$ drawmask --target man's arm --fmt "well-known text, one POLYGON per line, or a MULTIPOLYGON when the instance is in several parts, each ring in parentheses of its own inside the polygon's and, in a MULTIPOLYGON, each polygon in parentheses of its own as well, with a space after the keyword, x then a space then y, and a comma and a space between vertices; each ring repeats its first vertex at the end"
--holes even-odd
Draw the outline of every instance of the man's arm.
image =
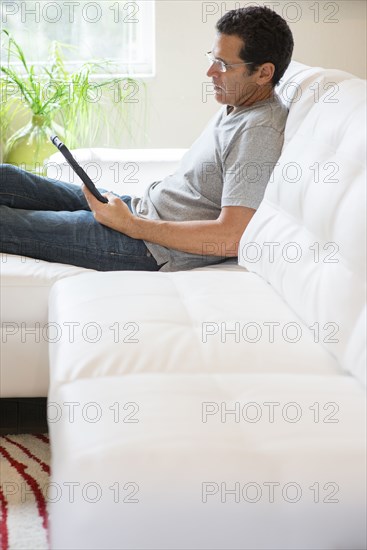
POLYGON ((237 256, 238 247, 242 234, 255 212, 255 209, 239 206, 233 206, 223 207, 219 216, 216 220, 200 221, 189 221, 179 222, 143 219, 133 215, 121 199, 110 193, 105 194, 109 200, 108 204, 100 203, 83 185, 83 190, 96 220, 100 223, 115 230, 123 233, 133 238, 145 240, 169 248, 194 254, 227 257, 233 257, 237 256))

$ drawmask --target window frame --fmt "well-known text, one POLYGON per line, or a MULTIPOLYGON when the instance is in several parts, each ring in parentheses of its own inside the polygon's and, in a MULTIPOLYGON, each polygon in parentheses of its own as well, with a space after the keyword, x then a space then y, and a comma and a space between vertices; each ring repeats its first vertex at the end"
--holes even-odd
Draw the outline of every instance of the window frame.
MULTIPOLYGON (((138 39, 136 43, 139 48, 135 59, 131 59, 132 54, 128 54, 128 60, 116 58, 117 65, 114 71, 112 63, 110 72, 94 72, 93 77, 96 81, 107 78, 124 78, 128 77, 137 78, 145 78, 154 77, 156 73, 155 53, 156 49, 155 22, 155 0, 107 0, 103 0, 103 10, 111 10, 104 13, 109 15, 111 23, 126 25, 126 29, 129 30, 128 24, 141 23, 137 28, 138 39), (139 20, 139 14, 143 15, 143 19, 139 20)), ((20 7, 13 15, 20 17, 20 21, 24 25, 27 13, 22 6, 28 3, 28 9, 32 8, 29 4, 38 5, 38 14, 35 10, 33 21, 36 26, 38 17, 42 16, 41 1, 26 1, 14 0, 13 5, 20 7)), ((65 66, 71 71, 90 61, 102 61, 112 57, 103 53, 98 59, 81 59, 65 60, 65 66)), ((15 40, 22 45, 22 40, 17 30, 7 27, 6 23, 10 18, 11 14, 5 14, 1 12, 1 18, 2 28, 8 28, 11 34, 14 34, 15 40)), ((26 52, 27 63, 37 68, 47 63, 47 59, 33 61, 31 56, 26 52)), ((101 0, 94 2, 86 0, 79 0, 76 4, 83 6, 101 4, 101 0)), ((23 72, 21 63, 17 61, 11 61, 10 66, 16 68, 18 72, 23 72)), ((48 5, 62 5, 64 0, 54 0, 48 5)), ((131 44, 132 34, 128 33, 127 45, 131 44)), ((6 64, 7 54, 2 55, 2 64, 6 64)), ((98 26, 96 26, 95 40, 98 40, 98 26)), ((1 0, 1 8, 6 4, 11 4, 1 0)), ((74 13, 73 18, 78 14, 74 13)))

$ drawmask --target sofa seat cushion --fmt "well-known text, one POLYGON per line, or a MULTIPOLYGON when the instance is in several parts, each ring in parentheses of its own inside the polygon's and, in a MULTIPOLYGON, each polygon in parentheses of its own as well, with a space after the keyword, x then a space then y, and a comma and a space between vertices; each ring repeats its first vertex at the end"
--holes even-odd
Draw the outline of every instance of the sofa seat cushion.
MULTIPOLYGON (((1 296, 0 304, 1 314, 1 348, 0 397, 46 397, 49 385, 49 363, 48 344, 58 338, 59 328, 48 321, 48 300, 51 287, 58 280, 95 271, 64 264, 51 263, 23 256, 2 254, 0 260, 1 296)), ((234 259, 198 270, 239 270, 246 272, 246 268, 240 268, 234 259)), ((125 277, 120 271, 119 277, 125 277)))
POLYGON ((52 263, 27 257, 7 254, 1 254, 1 287, 3 293, 1 297, 2 315, 6 320, 11 319, 17 322, 47 322, 47 314, 49 290, 56 281, 62 279, 93 271, 87 269, 59 263, 52 263))
POLYGON ((50 431, 53 444, 51 501, 51 544, 54 549, 114 548, 125 549, 201 549, 326 550, 332 548, 363 550, 366 536, 365 453, 364 437, 366 426, 365 395, 357 381, 347 375, 333 377, 315 374, 204 374, 171 376, 158 373, 73 381, 60 386, 49 394, 50 431))
POLYGON ((106 273, 94 273, 58 281, 52 289, 50 297, 49 322, 59 328, 58 337, 49 345, 52 368, 51 386, 81 378, 152 372, 177 373, 181 372, 202 373, 231 372, 254 373, 306 373, 339 375, 341 371, 335 359, 319 343, 319 339, 329 337, 329 332, 315 326, 311 329, 304 325, 271 287, 258 276, 241 270, 219 270, 205 271, 149 274, 144 272, 106 273))
POLYGON ((16 255, 2 254, 0 264, 1 290, 1 348, 0 397, 46 397, 49 379, 48 368, 48 340, 55 338, 55 332, 48 322, 48 300, 51 287, 57 280, 75 276, 91 271, 68 265, 46 262, 16 255))

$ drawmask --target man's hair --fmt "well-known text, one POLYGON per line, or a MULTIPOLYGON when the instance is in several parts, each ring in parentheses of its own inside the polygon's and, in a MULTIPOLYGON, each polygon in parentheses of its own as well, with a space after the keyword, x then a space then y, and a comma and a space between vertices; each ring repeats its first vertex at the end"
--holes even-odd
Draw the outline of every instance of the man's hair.
POLYGON ((230 35, 235 35, 241 38, 244 43, 239 55, 244 61, 253 63, 247 66, 251 75, 258 67, 258 66, 267 62, 274 64, 275 70, 272 80, 272 85, 276 86, 290 63, 294 44, 292 33, 286 21, 274 11, 266 7, 250 6, 251 7, 242 8, 229 11, 222 16, 216 24, 216 28, 219 33, 230 35))

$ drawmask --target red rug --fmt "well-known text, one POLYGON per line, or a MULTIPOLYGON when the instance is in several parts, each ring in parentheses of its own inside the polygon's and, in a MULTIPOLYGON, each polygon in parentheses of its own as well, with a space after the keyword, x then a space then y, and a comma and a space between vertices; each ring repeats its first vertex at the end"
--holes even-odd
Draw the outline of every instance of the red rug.
POLYGON ((23 549, 48 549, 48 522, 47 499, 50 471, 50 448, 48 435, 39 434, 35 435, 12 435, 0 437, 0 550, 23 549))

